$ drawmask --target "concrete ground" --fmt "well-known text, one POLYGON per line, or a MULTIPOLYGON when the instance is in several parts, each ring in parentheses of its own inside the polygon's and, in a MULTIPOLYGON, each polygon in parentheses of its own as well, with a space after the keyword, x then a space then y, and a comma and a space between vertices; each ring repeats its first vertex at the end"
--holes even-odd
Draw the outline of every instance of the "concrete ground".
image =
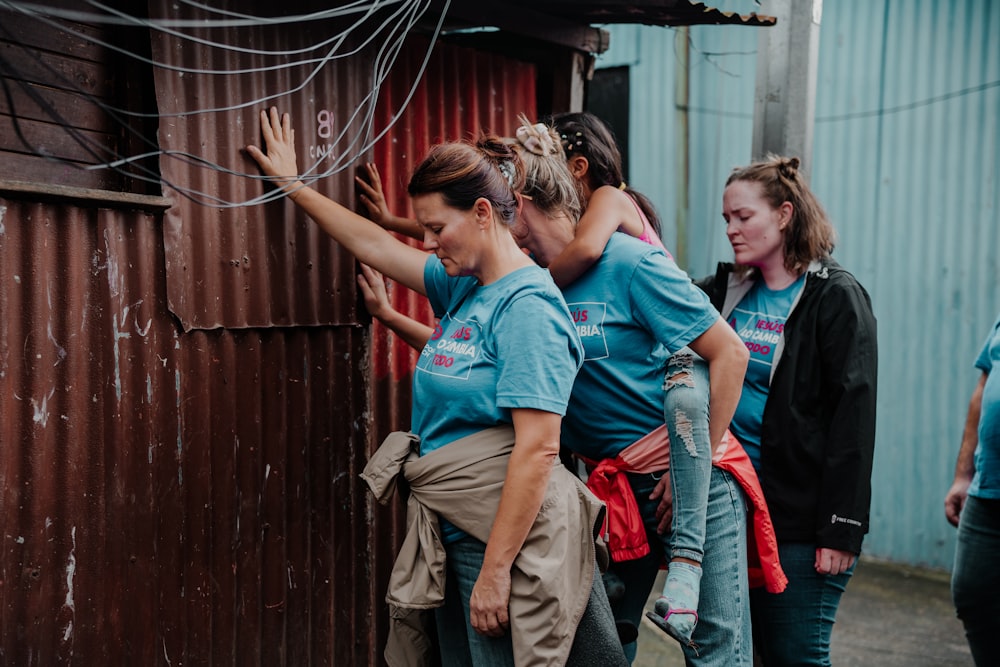
MULTIPOLYGON (((948 574, 888 564, 863 559, 858 565, 840 605, 832 638, 832 664, 838 667, 972 667, 973 663, 960 621, 956 617, 951 601, 948 574)), ((638 655, 633 667, 684 667, 683 657, 678 644, 644 618, 640 631, 638 655)), ((649 610, 662 589, 662 572, 650 596, 649 610)))

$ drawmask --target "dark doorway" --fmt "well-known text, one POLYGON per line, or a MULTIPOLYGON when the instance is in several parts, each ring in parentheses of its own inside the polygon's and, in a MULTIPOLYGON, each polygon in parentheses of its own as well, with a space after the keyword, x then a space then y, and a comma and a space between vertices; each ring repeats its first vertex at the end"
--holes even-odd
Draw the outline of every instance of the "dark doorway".
POLYGON ((615 135, 622 157, 623 176, 627 182, 629 178, 629 102, 630 98, 629 81, 629 67, 623 66, 596 70, 590 83, 587 97, 586 110, 598 116, 610 125, 615 135))

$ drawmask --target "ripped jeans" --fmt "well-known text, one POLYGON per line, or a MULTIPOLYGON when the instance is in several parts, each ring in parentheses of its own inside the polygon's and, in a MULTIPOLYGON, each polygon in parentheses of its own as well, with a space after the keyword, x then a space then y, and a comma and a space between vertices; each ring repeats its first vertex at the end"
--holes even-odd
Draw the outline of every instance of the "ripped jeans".
MULTIPOLYGON (((706 524, 707 528, 700 598, 698 607, 699 619, 692 638, 699 648, 698 657, 691 648, 683 647, 687 667, 749 667, 753 664, 747 559, 747 521, 746 498, 738 482, 728 472, 714 466, 711 471, 711 482, 706 524)), ((651 549, 651 553, 639 559, 611 563, 610 570, 619 576, 625 587, 625 597, 611 606, 616 619, 632 621, 638 628, 668 544, 668 536, 657 534, 656 510, 659 500, 649 498, 660 477, 654 474, 626 473, 638 503, 651 549)), ((637 655, 638 642, 625 645, 625 652, 631 663, 637 655)))
POLYGON ((687 347, 672 355, 666 365, 664 385, 664 416, 669 435, 670 449, 670 479, 673 496, 673 509, 670 558, 686 558, 701 563, 703 559, 706 534, 706 521, 712 466, 711 443, 709 437, 709 381, 708 364, 687 347))

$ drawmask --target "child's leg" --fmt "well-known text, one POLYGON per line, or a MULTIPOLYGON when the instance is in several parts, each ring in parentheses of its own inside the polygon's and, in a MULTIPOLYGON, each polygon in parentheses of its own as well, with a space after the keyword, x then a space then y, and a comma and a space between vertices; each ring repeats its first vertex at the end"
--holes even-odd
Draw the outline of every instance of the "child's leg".
POLYGON ((709 380, 707 363, 686 348, 673 356, 667 362, 664 386, 664 416, 670 438, 670 474, 673 497, 673 511, 669 567, 662 598, 656 602, 655 612, 663 619, 662 628, 683 643, 689 643, 697 620, 702 561, 706 534, 705 530, 711 474, 711 444, 709 440, 709 380))
POLYGON ((673 511, 670 560, 680 558, 700 563, 704 554, 705 531, 711 472, 711 444, 709 440, 709 405, 710 397, 708 367, 706 362, 686 348, 670 358, 667 364, 664 385, 664 416, 670 439, 670 472, 673 497, 673 511))

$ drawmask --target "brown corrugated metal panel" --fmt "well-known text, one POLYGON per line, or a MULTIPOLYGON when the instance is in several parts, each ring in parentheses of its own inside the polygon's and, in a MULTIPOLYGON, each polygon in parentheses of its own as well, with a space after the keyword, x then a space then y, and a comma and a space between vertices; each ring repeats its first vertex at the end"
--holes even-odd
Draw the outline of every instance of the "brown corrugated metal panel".
MULTIPOLYGON (((360 116, 349 120, 369 92, 375 44, 348 58, 231 76, 155 69, 161 149, 174 152, 160 159, 166 195, 175 200, 164 221, 169 305, 187 330, 195 328, 355 324, 354 261, 285 199, 236 208, 226 206, 250 201, 273 190, 261 181, 256 164, 242 150, 249 143, 261 144, 258 112, 273 105, 291 114, 296 136, 299 169, 306 171, 318 161, 317 170, 329 169, 335 157, 358 154, 358 147, 349 144, 364 132, 360 116), (344 127, 348 131, 339 143, 333 140, 344 127), (187 153, 198 157, 198 163, 184 158, 187 153)), ((242 71, 323 56, 331 47, 278 58, 246 53, 235 48, 264 48, 274 51, 298 51, 319 43, 346 26, 337 21, 307 21, 290 29, 288 25, 244 27, 225 32, 226 49, 200 48, 189 41, 157 30, 152 33, 153 59, 187 70, 242 71)), ((341 202, 353 203, 353 173, 347 169, 316 182, 315 188, 341 202)), ((153 15, 174 18, 204 18, 207 14, 189 5, 165 3, 153 15)), ((218 30, 191 30, 184 35, 219 40, 218 30)), ((340 55, 352 51, 352 40, 337 50, 340 55)), ((357 29, 361 34, 369 27, 367 22, 357 29)))
MULTIPOLYGON (((327 62, 310 78, 316 63, 248 76, 180 75, 170 69, 156 69, 161 149, 198 156, 208 167, 169 154, 160 161, 167 194, 177 202, 167 213, 165 228, 169 303, 186 330, 197 328, 308 325, 357 323, 353 259, 344 253, 286 200, 239 208, 219 208, 203 206, 250 201, 269 190, 256 176, 256 166, 240 151, 248 142, 260 143, 258 112, 270 103, 290 112, 296 133, 299 168, 306 171, 318 161, 317 170, 328 169, 335 156, 361 156, 351 142, 363 132, 361 114, 350 120, 356 110, 366 110, 375 46, 368 46, 356 55, 327 62), (268 102, 219 112, 175 115, 190 110, 223 108, 286 91, 268 102), (335 143, 323 135, 331 126, 334 133, 346 128, 345 138, 335 143)), ((430 88, 419 88, 389 136, 405 143, 411 157, 443 138, 458 139, 479 128, 510 131, 517 111, 534 112, 533 71, 529 65, 469 50, 455 59, 438 49, 422 79, 433 81, 430 88)), ((208 61, 202 51, 167 33, 153 32, 153 58, 176 67, 236 71, 267 64, 240 51, 225 51, 208 61)), ((384 88, 372 133, 387 127, 417 81, 429 43, 417 37, 406 44, 384 88)), ((334 21, 312 22, 288 30, 286 26, 239 29, 226 41, 232 46, 266 45, 271 50, 298 50, 320 42, 341 25, 334 21)), ((354 206, 354 169, 347 168, 315 182, 316 189, 349 206, 354 206)), ((193 17, 199 14, 189 6, 163 7, 156 15, 193 17)), ((356 31, 374 30, 384 16, 364 22, 356 31)))
POLYGON ((0 198, 0 569, 0 665, 112 664, 373 665, 385 621, 382 600, 392 524, 358 479, 367 444, 365 331, 351 326, 184 332, 167 309, 160 219, 150 214, 91 209, 0 198))

